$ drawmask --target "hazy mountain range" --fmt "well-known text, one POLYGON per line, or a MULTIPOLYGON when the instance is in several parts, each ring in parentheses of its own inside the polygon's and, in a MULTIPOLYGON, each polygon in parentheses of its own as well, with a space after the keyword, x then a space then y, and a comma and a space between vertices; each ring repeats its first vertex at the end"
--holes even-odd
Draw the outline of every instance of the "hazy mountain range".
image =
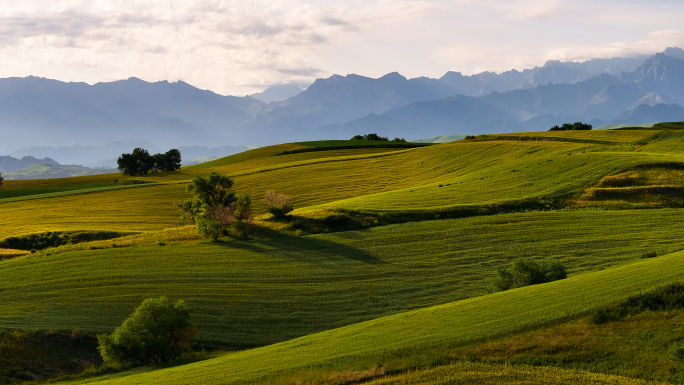
POLYGON ((87 164, 93 166, 113 166, 117 156, 139 145, 155 152, 183 146, 194 154, 183 159, 223 156, 245 149, 245 144, 262 145, 308 139, 347 138, 355 134, 374 132, 386 136, 412 139, 444 135, 473 134, 547 129, 552 125, 581 120, 595 125, 649 122, 684 119, 684 50, 669 47, 665 52, 648 57, 596 59, 581 63, 550 61, 541 67, 498 74, 487 72, 469 76, 451 71, 437 79, 424 77, 408 79, 397 73, 391 73, 376 79, 352 74, 319 79, 303 91, 295 85, 276 86, 261 93, 243 97, 225 96, 196 88, 184 82, 146 82, 136 78, 99 84, 69 83, 34 77, 0 79, 0 154, 46 156, 63 163, 87 164))

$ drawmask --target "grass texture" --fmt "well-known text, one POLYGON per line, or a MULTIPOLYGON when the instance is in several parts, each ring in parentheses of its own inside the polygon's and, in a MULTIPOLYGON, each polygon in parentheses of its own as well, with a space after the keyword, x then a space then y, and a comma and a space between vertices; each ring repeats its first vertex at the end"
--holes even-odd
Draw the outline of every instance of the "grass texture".
POLYGON ((603 303, 608 303, 680 279, 684 263, 684 253, 680 252, 618 268, 578 276, 546 284, 527 287, 381 318, 264 347, 236 353, 202 362, 146 373, 93 380, 86 383, 117 384, 144 384, 156 382, 183 384, 197 383, 250 384, 272 382, 301 370, 316 368, 336 368, 343 370, 356 361, 381 363, 392 358, 417 354, 422 350, 437 346, 458 345, 532 328, 583 313, 603 303))
POLYGON ((507 266, 513 258, 526 257, 555 261, 565 264, 573 275, 619 266, 639 259, 643 253, 652 252, 662 255, 684 249, 684 226, 679 209, 660 210, 536 212, 401 224, 356 231, 301 237, 277 234, 258 240, 220 243, 198 242, 185 235, 165 237, 164 233, 86 244, 67 246, 0 263, 0 327, 65 330, 77 329, 87 332, 110 332, 145 298, 165 295, 186 300, 196 311, 195 318, 200 330, 198 338, 237 347, 260 346, 383 316, 486 294, 488 282, 498 268, 507 266))

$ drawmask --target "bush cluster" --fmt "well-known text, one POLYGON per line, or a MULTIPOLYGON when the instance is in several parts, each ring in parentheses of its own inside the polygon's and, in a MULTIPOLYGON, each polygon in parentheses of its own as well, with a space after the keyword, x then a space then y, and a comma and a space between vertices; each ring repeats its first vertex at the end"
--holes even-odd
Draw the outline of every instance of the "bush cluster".
POLYGON ((123 173, 131 176, 138 175, 144 175, 151 171, 175 171, 181 168, 181 155, 180 151, 176 149, 172 149, 163 154, 150 155, 147 150, 140 148, 135 148, 131 154, 123 154, 118 158, 117 163, 118 169, 123 173))
POLYGON ((6 248, 20 250, 41 250, 52 247, 56 247, 69 244, 74 244, 99 240, 106 240, 120 237, 124 235, 123 233, 100 231, 82 231, 80 232, 49 232, 38 234, 34 234, 17 237, 9 237, 0 242, 0 248, 6 248))
POLYGON ((270 191, 266 193, 265 198, 268 206, 267 211, 275 217, 278 218, 282 218, 288 215, 294 208, 290 197, 286 195, 282 194, 278 194, 274 191, 270 191))
POLYGON ((562 264, 556 263, 547 263, 539 262, 529 258, 520 258, 513 260, 509 268, 501 268, 497 270, 495 279, 493 280, 490 288, 490 292, 495 292, 508 290, 514 288, 550 282, 562 279, 567 278, 567 270, 562 264))
POLYGON ((597 309, 593 311, 590 317, 591 322, 598 324, 602 324, 620 320, 630 315, 634 315, 647 311, 671 311, 684 308, 684 284, 680 283, 676 283, 668 286, 660 287, 653 291, 632 296, 621 302, 610 306, 597 309))
POLYGON ((560 127, 557 125, 550 128, 549 131, 557 131, 578 130, 590 130, 594 127, 590 124, 586 124, 581 122, 577 122, 573 123, 565 123, 560 126, 560 127))
MULTIPOLYGON (((375 133, 369 133, 371 134, 361 135, 357 135, 351 138, 351 140, 361 140, 380 141, 389 141, 389 137, 382 137, 378 135, 375 133)), ((406 142, 405 138, 400 138, 396 137, 391 141, 396 142, 406 142)))

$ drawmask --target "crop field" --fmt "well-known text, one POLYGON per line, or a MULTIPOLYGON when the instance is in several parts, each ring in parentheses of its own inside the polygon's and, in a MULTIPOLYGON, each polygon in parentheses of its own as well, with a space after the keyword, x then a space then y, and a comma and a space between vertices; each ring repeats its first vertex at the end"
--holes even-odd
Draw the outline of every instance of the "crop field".
POLYGON ((615 143, 628 143, 635 142, 649 138, 656 133, 651 130, 602 130, 598 131, 551 131, 529 132, 514 134, 508 134, 488 135, 487 137, 494 139, 503 137, 508 138, 518 137, 524 140, 528 140, 532 138, 544 138, 562 140, 585 140, 598 142, 615 143))
POLYGON ((583 313, 602 303, 608 303, 680 279, 684 263, 684 253, 681 252, 620 267, 578 276, 546 284, 526 287, 376 319, 264 347, 240 352, 192 364, 146 373, 89 380, 82 383, 123 384, 141 384, 160 382, 181 384, 200 383, 212 384, 217 383, 229 384, 278 382, 278 378, 291 376, 299 370, 318 368, 346 370, 352 363, 360 361, 380 364, 384 361, 413 355, 431 347, 462 344, 530 328, 583 313))
POLYGON ((144 298, 163 295, 186 299, 196 310, 195 318, 201 332, 198 338, 236 346, 259 346, 386 315, 486 294, 487 285, 497 268, 507 266, 514 257, 530 257, 561 262, 567 265, 573 275, 619 266, 639 259, 644 253, 653 252, 662 255, 684 249, 684 224, 679 210, 537 212, 400 224, 363 230, 300 237, 276 234, 264 239, 223 243, 173 241, 153 235, 141 242, 132 244, 120 239, 92 244, 97 249, 66 251, 55 250, 0 263, 0 328, 26 327, 44 329, 104 332, 113 329, 144 298), (156 239, 162 239, 166 244, 159 246, 156 239))
POLYGON ((14 198, 33 195, 46 194, 68 191, 73 191, 85 189, 91 189, 105 187, 114 186, 114 182, 101 182, 103 183, 98 183, 86 185, 82 185, 58 187, 48 188, 50 187, 42 188, 33 188, 11 189, 6 189, 0 190, 0 199, 14 198))
POLYGON ((672 162, 683 162, 684 157, 646 154, 596 153, 569 152, 569 153, 510 162, 454 178, 443 178, 439 184, 435 182, 412 188, 406 188, 373 195, 368 195, 337 201, 317 207, 327 209, 382 210, 400 210, 404 211, 434 209, 442 209, 464 205, 481 205, 539 198, 565 196, 577 194, 596 183, 604 176, 618 173, 631 167, 643 164, 654 164, 668 160, 672 162))

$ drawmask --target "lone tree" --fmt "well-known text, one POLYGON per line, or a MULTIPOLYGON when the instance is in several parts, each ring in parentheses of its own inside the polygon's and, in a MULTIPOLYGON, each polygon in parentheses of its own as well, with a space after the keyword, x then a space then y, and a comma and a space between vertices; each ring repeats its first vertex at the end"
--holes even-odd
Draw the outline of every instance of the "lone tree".
POLYGON ((140 148, 135 148, 131 154, 122 154, 117 161, 118 168, 122 173, 133 176, 146 174, 151 171, 175 171, 181 168, 181 155, 180 151, 176 149, 172 149, 165 153, 150 155, 147 150, 140 148))
POLYGON ((240 235, 246 236, 250 229, 253 219, 251 211, 251 198, 246 194, 237 194, 231 190, 234 183, 230 177, 214 172, 207 177, 196 176, 186 188, 186 192, 193 194, 194 199, 181 202, 177 205, 184 211, 186 217, 190 218, 197 223, 197 230, 199 234, 216 240, 222 235, 226 235, 230 226, 240 235))
POLYGON ((127 319, 109 335, 98 335, 99 351, 105 363, 119 364, 128 367, 161 363, 173 360, 189 349, 191 341, 198 331, 190 324, 191 311, 184 301, 179 300, 174 303, 166 297, 145 299, 127 319))
POLYGON ((1 186, 4 180, 4 177, 3 179, 1 173, 0 176, 0 186, 1 186))
POLYGON ((578 130, 592 130, 593 126, 591 124, 587 124, 580 122, 576 122, 571 124, 569 123, 565 123, 561 126, 560 127, 557 125, 550 128, 549 131, 557 131, 578 130))
POLYGON ((265 194, 265 199, 268 205, 267 211, 275 217, 277 218, 281 218, 285 217, 288 213, 294 210, 293 204, 291 203, 291 199, 289 196, 282 194, 278 194, 274 191, 270 191, 265 194))

